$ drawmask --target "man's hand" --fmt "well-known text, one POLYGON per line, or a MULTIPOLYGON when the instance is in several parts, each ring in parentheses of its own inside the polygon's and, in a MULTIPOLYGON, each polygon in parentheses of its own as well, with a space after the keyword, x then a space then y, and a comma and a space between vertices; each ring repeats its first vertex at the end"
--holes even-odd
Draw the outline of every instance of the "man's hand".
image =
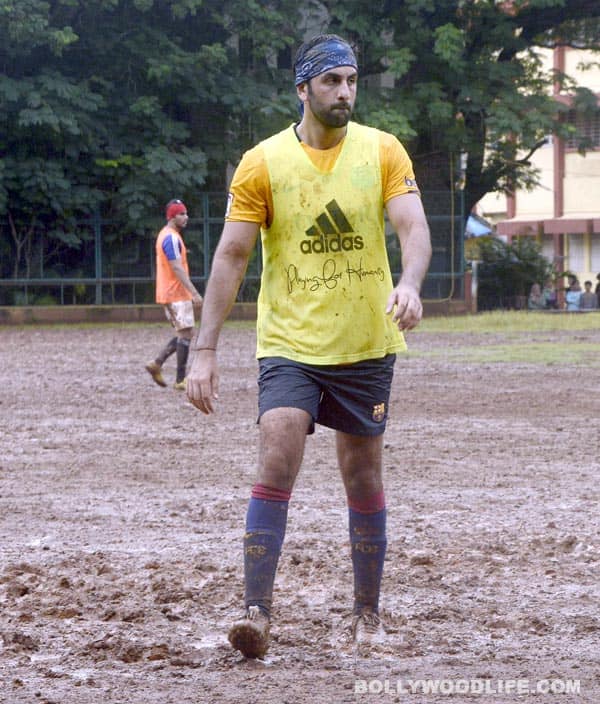
POLYGON ((195 314, 197 315, 201 312, 203 300, 202 296, 197 292, 192 296, 192 303, 195 314))
POLYGON ((218 400, 218 385, 219 381, 216 357, 216 351, 211 349, 197 349, 190 370, 186 378, 186 390, 189 401, 204 414, 208 415, 214 412, 213 401, 218 400))
POLYGON ((418 288, 400 282, 393 290, 388 299, 386 310, 386 315, 393 312, 392 321, 397 324, 399 331, 407 331, 413 329, 419 323, 422 318, 423 309, 418 288))

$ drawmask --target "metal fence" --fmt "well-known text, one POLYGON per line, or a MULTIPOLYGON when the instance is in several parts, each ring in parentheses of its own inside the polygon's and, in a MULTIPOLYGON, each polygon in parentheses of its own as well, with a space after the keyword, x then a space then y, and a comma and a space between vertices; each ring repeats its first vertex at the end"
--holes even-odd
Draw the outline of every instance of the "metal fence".
MULTIPOLYGON (((78 235, 82 243, 78 249, 64 247, 60 248, 41 231, 34 232, 26 275, 8 277, 5 272, 14 270, 14 262, 5 261, 2 268, 3 276, 0 280, 0 305, 60 305, 145 304, 154 302, 155 257, 154 248, 156 230, 133 231, 124 235, 116 222, 95 216, 77 223, 78 235)), ((463 248, 464 216, 461 193, 439 192, 424 192, 423 199, 432 235, 433 255, 431 265, 423 287, 423 298, 434 301, 464 298, 464 252, 463 248)), ((222 230, 226 193, 201 193, 201 212, 190 219, 185 234, 192 279, 199 290, 203 292, 210 270, 210 263, 222 230)), ((255 301, 258 294, 262 264, 260 248, 258 243, 238 295, 238 301, 255 301)), ((395 233, 390 230, 385 237, 394 280, 401 273, 401 253, 395 233)), ((7 245, 6 224, 0 223, 0 237, 4 240, 3 257, 10 257, 11 250, 7 245)))

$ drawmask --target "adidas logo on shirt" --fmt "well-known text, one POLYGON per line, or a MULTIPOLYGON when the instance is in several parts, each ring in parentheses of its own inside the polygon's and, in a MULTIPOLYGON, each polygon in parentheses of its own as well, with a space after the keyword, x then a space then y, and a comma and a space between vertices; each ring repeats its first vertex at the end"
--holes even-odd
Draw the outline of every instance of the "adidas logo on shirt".
POLYGON ((324 212, 316 218, 316 223, 305 231, 309 239, 304 239, 299 243, 302 254, 314 254, 331 253, 363 249, 364 245, 362 236, 353 234, 353 229, 337 202, 333 200, 327 204, 324 212))

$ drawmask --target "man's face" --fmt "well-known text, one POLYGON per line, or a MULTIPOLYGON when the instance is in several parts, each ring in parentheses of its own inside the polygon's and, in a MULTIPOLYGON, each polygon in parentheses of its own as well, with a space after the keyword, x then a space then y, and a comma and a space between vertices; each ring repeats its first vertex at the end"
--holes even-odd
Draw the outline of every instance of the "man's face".
POLYGON ((355 67, 339 67, 325 72, 300 85, 298 90, 300 98, 304 97, 311 111, 318 121, 326 127, 336 128, 345 126, 350 120, 356 98, 357 82, 358 77, 355 67))
POLYGON ((174 216, 174 225, 178 231, 182 231, 187 225, 189 218, 187 211, 183 213, 179 213, 174 216))

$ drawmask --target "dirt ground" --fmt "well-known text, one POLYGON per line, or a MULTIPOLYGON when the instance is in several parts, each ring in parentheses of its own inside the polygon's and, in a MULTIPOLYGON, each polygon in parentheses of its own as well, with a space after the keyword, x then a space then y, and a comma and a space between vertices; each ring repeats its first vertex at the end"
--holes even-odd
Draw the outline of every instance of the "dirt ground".
MULTIPOLYGON (((338 704, 348 702, 600 702, 599 366, 586 370, 569 362, 551 366, 486 362, 465 364, 448 356, 419 355, 419 351, 451 348, 466 341, 450 334, 412 333, 411 355, 397 362, 385 451, 389 544, 381 599, 389 644, 367 657, 354 652, 346 637, 352 591, 345 500, 337 472, 331 431, 320 429, 308 440, 304 464, 290 504, 289 521, 276 587, 271 649, 265 661, 246 661, 227 646, 226 628, 242 611, 241 541, 246 505, 255 470, 256 367, 253 329, 227 326, 221 342, 222 380, 218 414, 206 419, 186 401, 184 393, 154 385, 142 366, 168 337, 166 324, 106 327, 30 327, 0 328, 0 703, 153 704, 212 702, 338 704)), ((599 330, 577 335, 600 346, 599 330)), ((469 345, 491 344, 492 338, 472 336, 469 345)), ((174 361, 168 361, 166 375, 172 381, 174 361)))

